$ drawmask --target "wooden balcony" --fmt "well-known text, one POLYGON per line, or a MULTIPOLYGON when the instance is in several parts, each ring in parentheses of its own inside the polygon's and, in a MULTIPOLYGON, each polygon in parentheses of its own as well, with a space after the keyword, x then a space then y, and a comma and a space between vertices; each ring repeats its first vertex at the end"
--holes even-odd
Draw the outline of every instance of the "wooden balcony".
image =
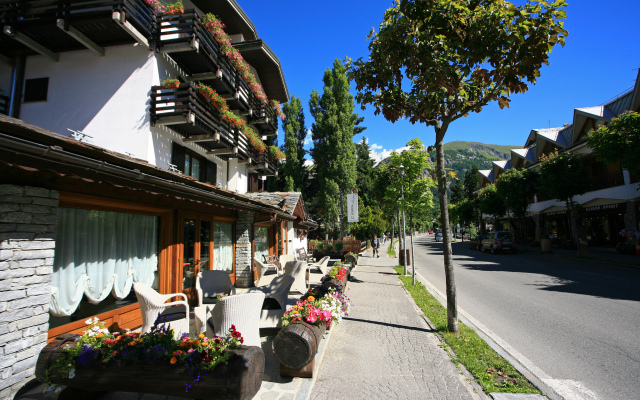
POLYGON ((266 176, 273 176, 277 175, 278 163, 275 159, 272 158, 268 151, 261 153, 257 153, 256 160, 256 165, 253 169, 254 171, 266 176))
POLYGON ((223 54, 219 45, 202 23, 203 14, 197 10, 188 10, 183 14, 168 16, 158 16, 157 21, 156 41, 158 50, 168 55, 185 73, 184 78, 189 81, 198 81, 208 84, 227 100, 230 108, 248 112, 251 108, 253 94, 247 84, 242 78, 229 59, 223 54))
POLYGON ((151 124, 155 126, 160 125, 169 126, 184 137, 184 142, 190 142, 197 143, 206 149, 208 155, 216 155, 224 159, 237 158, 250 163, 257 158, 257 153, 251 146, 247 137, 238 130, 222 119, 222 114, 199 91, 195 82, 182 83, 178 89, 164 89, 160 86, 151 87, 151 124))
POLYGON ((219 94, 225 98, 230 108, 247 117, 249 121, 253 123, 261 135, 277 135, 277 120, 274 110, 258 100, 240 73, 235 68, 230 60, 222 51, 220 46, 203 24, 203 14, 197 10, 186 10, 183 14, 168 16, 158 16, 156 23, 156 41, 158 50, 164 53, 176 63, 184 73, 183 77, 190 82, 202 82, 212 87, 219 94))
POLYGON ((8 115, 9 109, 9 97, 2 95, 0 95, 0 114, 8 115))
POLYGON ((622 169, 614 172, 605 174, 601 174, 591 177, 589 191, 593 191, 598 190, 624 185, 624 179, 622 169))
POLYGON ((0 0, 0 22, 3 26, 4 35, 0 35, 0 52, 7 57, 41 54, 55 61, 59 59, 58 53, 86 48, 100 55, 104 55, 104 47, 138 42, 148 47, 153 34, 155 16, 153 10, 141 0, 0 0))

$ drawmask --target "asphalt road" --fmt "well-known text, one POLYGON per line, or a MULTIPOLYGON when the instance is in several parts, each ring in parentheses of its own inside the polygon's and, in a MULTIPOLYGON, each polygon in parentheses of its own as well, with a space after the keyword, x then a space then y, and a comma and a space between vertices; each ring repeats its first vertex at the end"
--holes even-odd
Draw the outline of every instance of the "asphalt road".
MULTIPOLYGON (((515 350, 528 367, 539 372, 545 383, 566 399, 598 399, 607 400, 640 399, 640 270, 631 268, 552 257, 521 251, 517 254, 491 254, 469 249, 466 242, 452 244, 458 299, 458 307, 496 335, 515 350)), ((414 239, 416 271, 441 293, 445 293, 445 281, 442 250, 442 242, 433 242, 433 234, 414 239)))

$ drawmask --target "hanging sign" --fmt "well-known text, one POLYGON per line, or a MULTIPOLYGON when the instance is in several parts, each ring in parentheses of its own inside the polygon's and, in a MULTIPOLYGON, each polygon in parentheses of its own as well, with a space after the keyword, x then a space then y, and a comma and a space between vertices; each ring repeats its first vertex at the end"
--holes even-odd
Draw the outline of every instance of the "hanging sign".
POLYGON ((347 199, 347 222, 359 222, 358 205, 358 193, 351 193, 346 195, 347 199))

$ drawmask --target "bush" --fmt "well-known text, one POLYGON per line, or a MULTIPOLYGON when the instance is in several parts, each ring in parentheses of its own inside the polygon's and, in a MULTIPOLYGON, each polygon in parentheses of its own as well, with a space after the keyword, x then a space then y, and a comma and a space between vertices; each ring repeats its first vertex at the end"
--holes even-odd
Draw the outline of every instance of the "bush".
POLYGON ((618 243, 616 246, 616 250, 618 253, 625 254, 635 254, 635 245, 631 243, 618 243))
POLYGON ((316 241, 315 245, 315 249, 319 251, 323 251, 324 249, 324 243, 320 241, 316 241))
POLYGON ((344 243, 342 242, 336 242, 334 246, 336 252, 340 252, 342 251, 344 247, 344 243))
POLYGON ((330 252, 333 250, 333 245, 334 247, 333 243, 327 243, 327 251, 330 252))

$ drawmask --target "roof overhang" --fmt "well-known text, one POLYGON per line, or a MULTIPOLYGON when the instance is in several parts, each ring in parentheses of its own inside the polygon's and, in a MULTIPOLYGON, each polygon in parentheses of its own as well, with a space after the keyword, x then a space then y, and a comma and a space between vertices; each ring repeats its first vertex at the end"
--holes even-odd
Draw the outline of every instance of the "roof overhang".
POLYGON ((565 211, 567 210, 566 206, 562 206, 554 205, 540 211, 540 213, 550 213, 554 212, 565 211))
POLYGON ((242 56, 257 72, 266 95, 269 99, 276 100, 280 103, 285 103, 289 101, 289 94, 279 59, 275 54, 262 39, 234 43, 233 46, 240 52, 242 56))
POLYGON ((230 35, 242 34, 245 40, 256 40, 258 37, 257 30, 247 15, 235 0, 193 0, 194 5, 205 13, 212 13, 218 17, 225 25, 225 32, 230 35))
POLYGON ((590 207, 594 207, 607 205, 614 204, 625 203, 629 201, 630 200, 622 199, 615 199, 599 198, 595 198, 593 199, 581 204, 581 207, 585 208, 590 207))

